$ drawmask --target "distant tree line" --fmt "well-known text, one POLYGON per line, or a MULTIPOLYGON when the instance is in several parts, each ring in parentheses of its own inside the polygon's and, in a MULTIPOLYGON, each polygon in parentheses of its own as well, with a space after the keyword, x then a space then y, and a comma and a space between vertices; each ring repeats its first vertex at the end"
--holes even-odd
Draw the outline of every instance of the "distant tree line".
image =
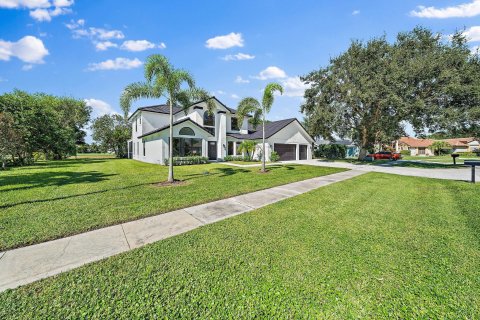
POLYGON ((93 140, 99 143, 99 147, 103 152, 108 151, 114 152, 118 158, 124 158, 128 156, 128 150, 127 143, 131 136, 131 125, 126 116, 122 116, 118 114, 107 115, 107 114, 94 119, 91 127, 93 140))
POLYGON ((335 136, 352 139, 360 148, 360 159, 376 145, 390 142, 405 134, 404 125, 407 121, 412 125, 416 133, 421 134, 426 128, 430 132, 444 131, 449 136, 461 135, 480 136, 480 60, 478 52, 472 53, 467 44, 467 40, 461 32, 448 37, 441 34, 436 34, 425 28, 418 27, 409 32, 399 33, 393 43, 388 42, 385 37, 374 38, 366 42, 360 41, 353 41, 347 51, 331 59, 327 66, 306 75, 301 79, 311 87, 305 91, 305 103, 300 107, 305 116, 305 124, 312 135, 332 140, 335 136))
POLYGON ((45 159, 63 159, 76 153, 76 145, 84 142, 86 133, 82 129, 86 126, 90 119, 91 108, 86 105, 84 101, 68 97, 61 97, 40 93, 31 94, 18 90, 0 95, 0 160, 3 168, 7 163, 23 165, 32 163, 39 154, 45 159))

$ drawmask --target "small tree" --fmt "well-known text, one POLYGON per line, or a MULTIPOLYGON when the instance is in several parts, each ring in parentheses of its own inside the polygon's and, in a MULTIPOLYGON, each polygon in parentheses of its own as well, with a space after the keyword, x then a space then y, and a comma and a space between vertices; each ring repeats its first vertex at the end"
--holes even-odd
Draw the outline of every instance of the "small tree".
POLYGON ((240 145, 238 149, 238 151, 246 154, 246 159, 247 157, 249 161, 253 160, 253 156, 255 151, 256 146, 256 142, 252 140, 244 140, 240 145))
POLYGON ((99 143, 105 149, 114 151, 117 157, 122 158, 127 156, 127 142, 131 135, 131 128, 127 120, 123 117, 117 114, 112 115, 104 115, 95 119, 92 125, 93 134, 92 136, 93 140, 99 143))
POLYGON ((445 141, 437 140, 432 143, 431 147, 436 155, 441 155, 442 150, 449 149, 451 149, 451 145, 447 142, 445 141))
POLYGON ((265 88, 263 94, 262 102, 260 103, 257 99, 250 97, 245 98, 240 101, 237 112, 240 125, 246 115, 253 112, 252 124, 256 127, 260 123, 262 123, 262 154, 261 158, 262 162, 262 172, 266 172, 265 159, 265 130, 266 114, 270 111, 274 101, 274 93, 278 92, 283 95, 283 88, 280 84, 276 83, 269 83, 265 88))

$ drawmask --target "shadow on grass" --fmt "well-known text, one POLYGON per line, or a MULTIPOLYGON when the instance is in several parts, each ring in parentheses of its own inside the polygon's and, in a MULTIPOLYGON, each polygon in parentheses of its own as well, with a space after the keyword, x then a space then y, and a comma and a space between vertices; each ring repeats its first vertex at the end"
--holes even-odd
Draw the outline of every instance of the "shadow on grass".
POLYGON ((104 193, 111 191, 124 190, 143 186, 155 184, 156 183, 149 182, 145 183, 122 187, 108 189, 89 192, 81 194, 79 194, 64 196, 53 198, 42 199, 23 201, 15 203, 0 205, 0 209, 4 209, 14 207, 19 205, 39 203, 55 201, 80 197, 87 196, 104 193))
POLYGON ((11 185, 13 187, 0 190, 0 193, 3 192, 25 190, 53 186, 61 186, 73 184, 90 183, 94 183, 106 180, 118 174, 105 174, 97 171, 79 172, 62 172, 48 171, 46 172, 36 172, 28 174, 5 176, 0 176, 0 185, 11 185), (23 185, 21 186, 15 187, 17 185, 23 185))

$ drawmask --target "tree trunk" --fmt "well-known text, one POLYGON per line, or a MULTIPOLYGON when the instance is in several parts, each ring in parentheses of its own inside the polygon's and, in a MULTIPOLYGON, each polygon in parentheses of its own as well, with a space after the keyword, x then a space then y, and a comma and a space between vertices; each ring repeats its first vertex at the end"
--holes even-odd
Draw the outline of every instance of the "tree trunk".
POLYGON ((169 165, 168 182, 174 183, 173 160, 173 106, 172 95, 170 95, 169 104, 169 133, 169 165))
POLYGON ((368 150, 367 128, 364 126, 361 127, 360 142, 360 149, 359 153, 358 160, 362 160, 367 156, 368 150))
POLYGON ((262 112, 263 121, 262 122, 262 172, 266 172, 266 166, 265 143, 265 112, 262 112))

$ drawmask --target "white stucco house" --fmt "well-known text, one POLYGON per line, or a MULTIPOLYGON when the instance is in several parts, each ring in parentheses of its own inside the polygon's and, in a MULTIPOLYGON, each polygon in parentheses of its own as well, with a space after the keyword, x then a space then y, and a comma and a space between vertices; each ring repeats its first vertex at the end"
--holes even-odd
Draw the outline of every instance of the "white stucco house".
MULTIPOLYGON (((174 145, 174 156, 188 156, 195 155, 207 157, 212 161, 221 160, 228 155, 241 155, 237 150, 242 140, 254 140, 258 142, 256 157, 261 149, 262 130, 260 125, 255 131, 250 125, 246 116, 240 128, 236 115, 236 110, 228 107, 213 96, 216 106, 212 114, 208 113, 205 101, 201 101, 192 105, 186 112, 178 107, 174 107, 174 125, 173 129, 174 145)), ((169 106, 165 104, 138 108, 130 117, 132 124, 132 138, 128 141, 129 157, 144 162, 159 164, 164 164, 164 160, 168 158, 169 126, 169 106)), ((299 160, 312 158, 312 145, 314 140, 296 118, 291 118, 267 123, 265 127, 266 143, 267 162, 273 149, 280 155, 280 160, 299 160)))

